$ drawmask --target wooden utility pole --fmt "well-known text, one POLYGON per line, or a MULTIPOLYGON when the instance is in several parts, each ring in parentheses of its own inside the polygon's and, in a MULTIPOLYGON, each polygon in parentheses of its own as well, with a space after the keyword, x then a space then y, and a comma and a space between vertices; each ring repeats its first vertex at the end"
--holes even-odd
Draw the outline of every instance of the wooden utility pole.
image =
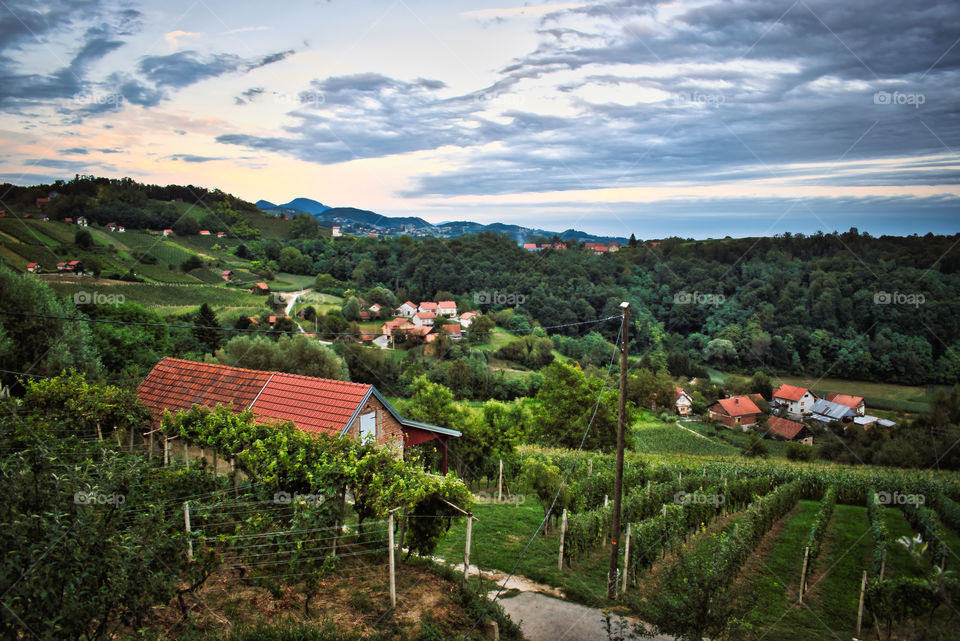
POLYGON ((388 517, 388 541, 389 573, 390 593, 391 607, 396 609, 396 593, 395 570, 394 530, 394 510, 390 510, 388 517))
POLYGON ((621 352, 617 452, 614 493, 614 502, 611 532, 611 547, 610 564, 607 587, 607 597, 612 600, 616 597, 617 585, 619 543, 620 533, 620 522, 622 502, 622 491, 625 438, 625 419, 626 409, 625 404, 628 349, 629 302, 624 301, 620 306, 623 311, 621 333, 621 352))

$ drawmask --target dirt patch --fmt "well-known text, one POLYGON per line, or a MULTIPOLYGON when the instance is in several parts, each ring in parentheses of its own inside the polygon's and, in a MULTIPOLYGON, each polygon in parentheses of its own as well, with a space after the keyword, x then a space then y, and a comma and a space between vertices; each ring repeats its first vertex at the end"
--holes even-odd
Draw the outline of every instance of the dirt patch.
POLYGON ((185 620, 176 597, 164 606, 155 608, 149 627, 165 632, 166 638, 177 640, 200 632, 224 637, 233 627, 287 621, 320 625, 325 621, 333 623, 339 629, 366 637, 375 633, 389 639, 389 630, 403 638, 414 638, 419 635, 425 620, 455 636, 462 636, 474 621, 460 604, 456 585, 439 577, 428 567, 418 563, 397 563, 397 610, 390 610, 388 575, 385 564, 345 564, 338 568, 335 574, 321 581, 311 596, 309 614, 304 610, 308 587, 299 577, 289 576, 266 580, 243 578, 237 570, 222 568, 212 575, 197 593, 183 596, 188 613, 185 620))

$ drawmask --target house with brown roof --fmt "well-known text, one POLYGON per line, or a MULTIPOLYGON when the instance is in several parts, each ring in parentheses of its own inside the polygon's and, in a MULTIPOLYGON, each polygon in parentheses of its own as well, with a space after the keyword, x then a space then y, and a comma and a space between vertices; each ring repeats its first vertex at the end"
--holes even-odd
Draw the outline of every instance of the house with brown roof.
POLYGON ((803 423, 775 416, 771 416, 767 422, 767 428, 769 432, 779 436, 789 441, 797 442, 807 445, 814 445, 814 436, 811 430, 806 426, 803 423))
POLYGON ((693 400, 691 395, 686 392, 682 387, 676 386, 675 389, 676 394, 675 405, 677 414, 681 416, 687 416, 691 414, 693 400))
POLYGON ((469 328, 474 319, 479 313, 475 311, 468 311, 470 312, 465 312, 460 315, 459 320, 460 323, 463 328, 469 328))
POLYGON ((748 396, 738 396, 718 400, 707 409, 711 419, 719 420, 728 427, 738 426, 745 429, 756 424, 761 411, 748 396))
POLYGON ((437 316, 436 313, 428 311, 421 311, 413 316, 413 324, 417 327, 432 327, 437 316))
POLYGON ((783 384, 778 389, 773 392, 772 401, 774 405, 784 409, 788 412, 801 417, 804 413, 809 413, 813 404, 819 398, 806 388, 802 388, 787 384, 783 384))
POLYGON ((438 309, 438 305, 436 302, 424 301, 419 304, 418 311, 421 312, 430 312, 437 315, 438 309))
POLYGON ((251 289, 251 293, 265 295, 269 294, 269 286, 264 282, 256 282, 251 289))
POLYGON ((370 385, 277 372, 252 370, 164 357, 137 388, 138 396, 149 409, 155 423, 159 425, 165 409, 171 412, 190 410, 194 405, 213 407, 218 405, 231 406, 237 413, 250 408, 258 421, 265 422, 291 421, 298 429, 311 434, 325 433, 354 438, 371 438, 378 444, 402 449, 434 439, 440 441, 444 474, 446 470, 447 440, 461 435, 460 431, 404 419, 389 403, 374 386, 370 385))
POLYGON ((863 397, 855 396, 833 392, 826 395, 826 400, 835 403, 846 406, 853 410, 859 416, 865 416, 865 402, 863 397))

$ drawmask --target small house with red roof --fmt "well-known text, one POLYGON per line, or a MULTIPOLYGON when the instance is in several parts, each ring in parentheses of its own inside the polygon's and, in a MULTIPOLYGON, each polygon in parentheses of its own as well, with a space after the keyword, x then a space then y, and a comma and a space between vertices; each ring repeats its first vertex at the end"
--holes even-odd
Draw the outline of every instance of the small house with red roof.
POLYGON ((251 370, 215 364, 195 362, 167 357, 161 360, 137 388, 138 396, 150 411, 155 424, 159 424, 165 410, 173 412, 190 410, 195 404, 211 407, 230 404, 236 412, 251 409, 256 419, 262 422, 291 422, 299 429, 310 434, 330 434, 355 438, 372 438, 377 444, 394 447, 401 451, 406 447, 435 439, 441 443, 443 473, 447 471, 447 440, 461 436, 460 431, 404 419, 372 385, 268 371, 251 370))
POLYGON ((460 323, 463 328, 469 328, 474 319, 479 313, 475 311, 464 312, 459 318, 460 323))
POLYGON ((542 249, 535 243, 526 243, 524 244, 523 245, 523 249, 527 251, 539 251, 542 249))
POLYGON ((773 392, 772 399, 773 404, 785 409, 790 413, 799 416, 810 412, 811 407, 818 397, 806 388, 802 388, 787 384, 783 384, 778 389, 773 392))
POLYGON ((162 236, 164 236, 164 237, 172 235, 174 233, 172 229, 164 229, 162 232, 162 236))
POLYGON ((221 272, 221 276, 223 280, 228 281, 232 280, 234 277, 234 273, 230 270, 224 270, 221 272))
POLYGON ((826 400, 835 403, 846 406, 853 410, 859 416, 865 416, 865 402, 863 397, 844 394, 833 392, 834 393, 827 393, 826 400))
POLYGON ((413 316, 413 324, 417 327, 432 327, 437 316, 434 312, 426 311, 421 311, 413 316))
POLYGON ((398 307, 396 311, 396 315, 407 318, 411 318, 419 311, 417 306, 413 303, 408 300, 398 307))
POLYGON ((437 315, 438 309, 438 304, 435 302, 424 301, 419 304, 418 311, 421 312, 430 312, 437 315))
POLYGON ((383 335, 388 337, 392 336, 395 331, 407 331, 412 330, 415 326, 411 321, 405 318, 396 318, 383 324, 381 331, 383 335))
POLYGON ((814 436, 811 430, 803 423, 775 416, 770 416, 767 422, 767 428, 770 433, 777 435, 788 441, 798 442, 807 445, 814 445, 814 436))
POLYGON ((756 424, 761 411, 753 401, 747 396, 738 396, 718 400, 708 408, 709 415, 713 419, 719 420, 728 427, 738 426, 744 429, 756 424))
POLYGON ((210 236, 211 234, 212 233, 208 230, 201 230, 197 233, 201 236, 210 236))
POLYGON ((440 301, 437 305, 437 311, 435 312, 438 316, 442 316, 450 318, 455 318, 457 315, 457 306, 455 301, 440 301))
POLYGON ((41 269, 41 265, 35 262, 31 262, 26 266, 26 271, 32 273, 38 273, 41 269))
POLYGON ((227 233, 223 231, 220 231, 216 234, 218 238, 222 238, 226 237, 227 233))
POLYGON ((269 286, 264 282, 256 282, 251 289, 251 293, 265 295, 269 294, 269 286))

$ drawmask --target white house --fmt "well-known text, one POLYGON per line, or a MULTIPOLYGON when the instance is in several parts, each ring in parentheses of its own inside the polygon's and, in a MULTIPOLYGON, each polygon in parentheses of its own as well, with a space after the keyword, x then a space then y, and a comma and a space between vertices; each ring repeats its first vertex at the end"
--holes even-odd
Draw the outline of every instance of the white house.
POLYGON ((474 319, 479 313, 475 311, 464 312, 459 318, 460 323, 463 328, 469 328, 474 319))
POLYGON ((691 413, 691 409, 693 401, 692 397, 681 387, 677 386, 676 388, 676 399, 675 403, 677 414, 681 416, 687 416, 691 413))
POLYGON ((418 307, 408 300, 398 307, 396 311, 396 315, 407 318, 413 318, 418 311, 418 307))
POLYGON ((781 387, 774 391, 772 398, 773 403, 784 408, 790 413, 796 415, 801 415, 805 413, 809 413, 814 402, 819 398, 806 388, 801 388, 783 383, 781 387))
POLYGON ((416 327, 428 327, 433 326, 437 315, 432 312, 422 311, 413 316, 413 322, 416 327))
POLYGON ((438 304, 437 315, 452 318, 457 317, 457 307, 455 301, 440 301, 438 304))
POLYGON ((438 304, 434 302, 425 301, 420 303, 418 311, 423 312, 430 312, 434 314, 438 314, 438 304))
POLYGON ((331 231, 331 236, 334 237, 341 237, 342 235, 342 230, 341 226, 337 225, 336 226, 332 226, 331 231))

